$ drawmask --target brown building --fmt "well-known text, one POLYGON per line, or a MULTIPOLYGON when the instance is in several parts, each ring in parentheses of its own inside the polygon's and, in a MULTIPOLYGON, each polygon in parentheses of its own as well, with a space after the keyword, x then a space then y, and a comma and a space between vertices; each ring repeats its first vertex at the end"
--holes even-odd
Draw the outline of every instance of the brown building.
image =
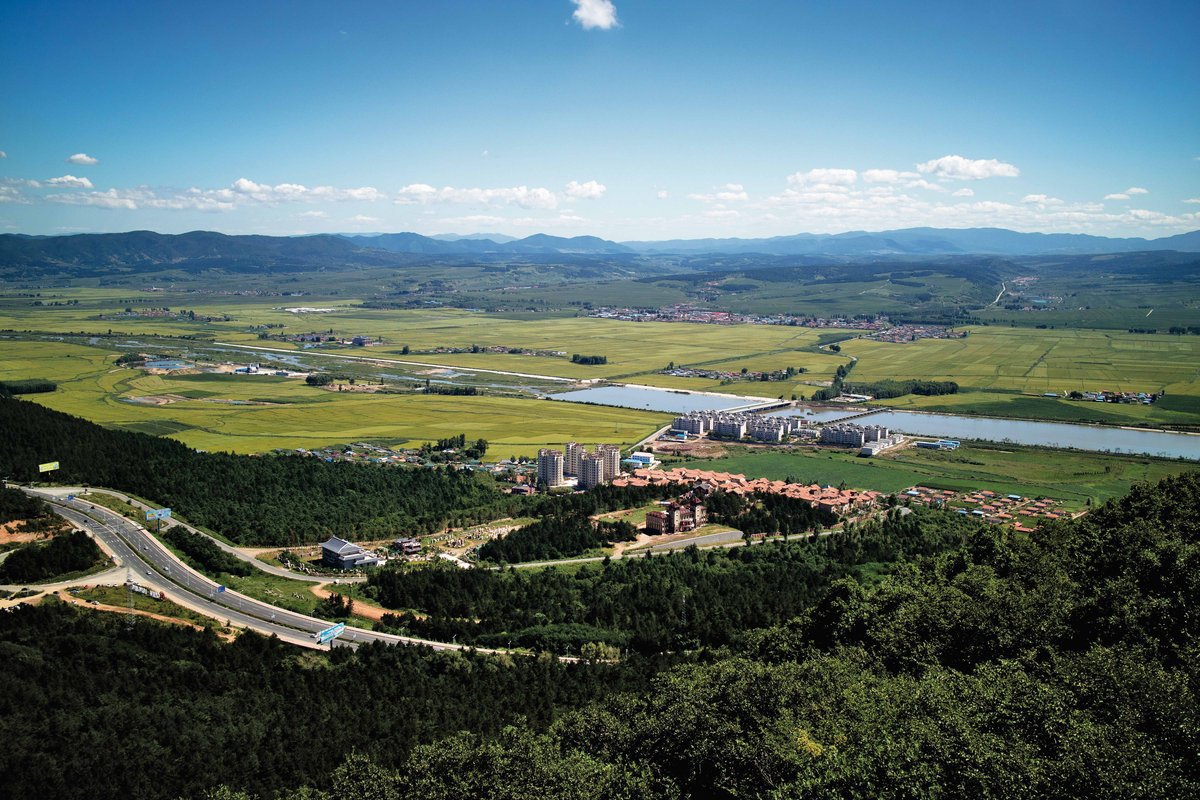
POLYGON ((655 535, 679 533, 692 531, 704 525, 707 519, 706 507, 699 503, 679 503, 674 501, 667 504, 663 510, 648 511, 646 519, 646 532, 655 535))

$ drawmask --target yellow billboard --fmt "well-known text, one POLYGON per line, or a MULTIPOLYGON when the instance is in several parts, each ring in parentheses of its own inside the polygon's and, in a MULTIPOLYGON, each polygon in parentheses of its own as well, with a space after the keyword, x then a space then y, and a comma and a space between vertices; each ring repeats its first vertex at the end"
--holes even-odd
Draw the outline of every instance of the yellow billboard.
POLYGON ((46 472, 57 470, 59 469, 59 464, 58 460, 53 462, 50 462, 39 464, 39 472, 43 473, 46 472))

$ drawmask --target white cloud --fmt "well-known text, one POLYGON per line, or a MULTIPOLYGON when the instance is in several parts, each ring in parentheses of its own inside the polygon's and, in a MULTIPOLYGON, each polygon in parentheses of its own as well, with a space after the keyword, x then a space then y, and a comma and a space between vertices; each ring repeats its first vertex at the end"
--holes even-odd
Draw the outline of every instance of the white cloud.
POLYGON ((64 176, 48 179, 45 183, 50 186, 69 188, 75 188, 92 189, 93 185, 90 180, 85 177, 77 177, 69 174, 64 176))
POLYGON ((729 183, 716 187, 713 193, 694 193, 687 195, 688 199, 706 202, 736 202, 747 201, 749 197, 742 184, 729 183))
POLYGON ((191 189, 190 192, 210 195, 219 201, 241 203, 249 201, 266 204, 273 204, 285 202, 357 201, 371 202, 384 199, 386 195, 373 187, 338 188, 330 186, 308 187, 304 185, 291 183, 269 184, 260 184, 245 178, 238 178, 228 190, 206 190, 191 189))
POLYGON ((126 190, 111 189, 101 192, 86 192, 55 194, 46 196, 46 201, 71 205, 90 206, 113 209, 136 210, 139 206, 138 201, 132 194, 138 190, 126 190))
POLYGON ((567 196, 579 199, 596 199, 602 196, 606 191, 606 186, 596 181, 592 180, 581 184, 575 181, 571 181, 567 184, 565 192, 567 196))
POLYGON ((376 223, 380 221, 380 219, 376 217, 364 215, 356 215, 349 218, 345 221, 356 224, 361 224, 376 223))
POLYGON ((939 178, 962 180, 975 180, 996 177, 1017 177, 1020 173, 1017 166, 993 159, 982 159, 974 160, 955 155, 948 155, 916 165, 921 174, 930 174, 939 178))
POLYGON ((941 192, 947 191, 945 188, 937 184, 932 183, 924 179, 915 179, 904 184, 905 188, 917 188, 930 191, 941 192))
POLYGON ((84 153, 77 153, 68 157, 65 161, 72 164, 90 166, 98 164, 99 160, 84 153))
POLYGON ((585 30, 596 29, 606 30, 616 27, 618 23, 615 6, 611 0, 572 0, 576 7, 572 16, 585 30))
MULTIPOLYGON (((787 189, 746 205, 738 225, 754 225, 766 235, 793 232, 835 233, 858 229, 879 230, 921 226, 942 227, 1002 227, 1022 231, 1095 233, 1109 235, 1131 235, 1153 231, 1157 235, 1200 228, 1200 213, 1174 215, 1141 210, 1113 213, 1097 202, 1071 203, 1047 194, 1028 194, 1019 202, 973 201, 974 192, 960 190, 941 197, 911 190, 913 181, 898 176, 895 183, 879 182, 880 175, 873 175, 875 183, 868 183, 863 172, 864 184, 845 186, 812 184, 790 179, 787 189)), ((680 221, 698 224, 703 217, 683 217, 680 221)))
POLYGON ((964 187, 952 193, 952 196, 957 197, 974 197, 974 192, 972 189, 964 187))
POLYGON ((918 173, 901 171, 890 169, 869 169, 862 172, 862 177, 865 182, 872 183, 877 183, 894 184, 902 181, 914 179, 919 177, 918 173))
POLYGON ((7 158, 7 154, 4 150, 0 150, 0 159, 3 159, 7 158))
POLYGON ((1120 192, 1107 195, 1103 198, 1106 200, 1127 201, 1134 195, 1142 195, 1149 194, 1149 191, 1145 188, 1134 186, 1120 192))
POLYGON ((656 191, 656 197, 661 200, 669 198, 669 191, 664 189, 656 191))
POLYGON ((437 189, 427 184, 410 184, 400 189, 397 196, 394 201, 397 204, 412 204, 434 199, 438 193, 437 189))
POLYGON ((558 207, 559 197, 547 188, 525 186, 492 188, 457 188, 448 186, 438 189, 427 184, 411 184, 400 189, 393 202, 403 205, 421 203, 447 203, 493 205, 513 205, 530 209, 552 209, 558 207))
POLYGON ((1200 197, 1195 197, 1197 198, 1192 198, 1186 199, 1182 202, 1190 204, 1200 204, 1200 197))
POLYGON ((857 181, 858 173, 852 169, 824 168, 817 168, 804 172, 797 172, 787 176, 787 181, 790 185, 801 186, 818 186, 829 187, 853 185, 857 181))
POLYGON ((22 195, 18 187, 7 184, 0 184, 0 203, 29 204, 30 200, 22 195))
POLYGON ((299 216, 304 218, 319 219, 324 219, 328 218, 327 212, 319 210, 315 210, 309 211, 302 212, 299 216))

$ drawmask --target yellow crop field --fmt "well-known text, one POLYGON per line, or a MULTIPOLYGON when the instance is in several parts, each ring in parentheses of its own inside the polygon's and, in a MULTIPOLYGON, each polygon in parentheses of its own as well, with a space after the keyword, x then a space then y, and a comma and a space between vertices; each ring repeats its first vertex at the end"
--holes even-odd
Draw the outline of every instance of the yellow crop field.
POLYGON ((866 382, 889 379, 956 380, 963 388, 1019 391, 1031 393, 1095 390, 1154 391, 1194 395, 1200 394, 1200 337, 1140 334, 1094 330, 1047 330, 1023 328, 973 327, 967 339, 929 340, 897 344, 859 340, 843 343, 841 352, 859 357, 850 380, 866 382))
POLYGON ((670 420, 668 415, 554 401, 500 397, 345 393, 309 387, 300 379, 258 375, 157 376, 114 366, 115 353, 73 344, 0 340, 0 379, 43 377, 59 382, 58 392, 30 395, 24 398, 110 426, 169 436, 199 449, 252 453, 279 448, 314 447, 364 440, 427 442, 461 433, 488 440, 499 457, 534 454, 538 448, 572 441, 632 444, 670 420))

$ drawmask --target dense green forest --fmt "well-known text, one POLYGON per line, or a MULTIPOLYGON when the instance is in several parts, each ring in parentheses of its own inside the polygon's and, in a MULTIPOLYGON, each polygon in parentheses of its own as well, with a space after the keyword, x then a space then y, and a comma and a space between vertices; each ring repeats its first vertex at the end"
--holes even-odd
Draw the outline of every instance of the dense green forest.
POLYGON ((132 493, 176 510, 191 522, 212 529, 241 544, 294 544, 314 541, 333 533, 346 537, 376 538, 398 531, 434 531, 449 523, 458 526, 512 514, 523 501, 500 494, 489 475, 447 470, 410 470, 343 462, 327 463, 299 456, 256 457, 221 453, 198 453, 173 440, 107 428, 24 401, 0 399, 0 430, 5 430, 5 446, 0 449, 0 473, 16 480, 37 480, 37 463, 58 459, 62 466, 55 476, 57 482, 103 486, 132 493))
POLYGON ((384 617, 386 629, 439 640, 496 645, 513 645, 577 653, 586 643, 597 642, 645 653, 729 644, 748 629, 780 624, 797 615, 823 595, 833 581, 848 576, 865 578, 901 560, 957 547, 979 528, 980 523, 940 511, 920 510, 903 517, 897 509, 889 519, 852 527, 846 533, 808 540, 702 551, 692 547, 682 554, 629 558, 585 566, 572 574, 552 567, 539 570, 463 570, 449 566, 387 568, 371 575, 365 592, 385 606, 407 612, 384 617))
POLYGON ((500 563, 513 563, 568 558, 617 541, 631 541, 636 538, 636 530, 627 523, 592 522, 584 511, 574 511, 570 513, 548 515, 502 538, 490 541, 480 548, 479 555, 483 559, 500 563))
POLYGON ((104 557, 99 548, 87 534, 81 531, 74 531, 53 538, 47 544, 35 543, 26 545, 16 550, 0 564, 0 583, 16 584, 47 581, 55 577, 89 569, 104 557))
MULTIPOLYGON (((1200 475, 1191 473, 1135 490, 1074 522, 1049 523, 1026 537, 986 525, 946 551, 917 557, 870 586, 844 577, 790 621, 749 632, 724 648, 702 649, 671 666, 642 660, 570 666, 543 657, 511 660, 383 646, 313 655, 250 634, 224 645, 209 633, 105 619, 62 607, 25 609, 0 616, 0 737, 0 795, 7 797, 195 797, 215 780, 229 785, 207 796, 346 800, 372 798, 841 798, 1177 798, 1200 795, 1200 619, 1194 609, 1200 586, 1200 475)), ((775 545, 746 548, 768 554, 775 545)))
POLYGON ((226 552, 219 547, 208 537, 195 533, 179 525, 172 525, 163 532, 162 538, 182 553, 185 561, 194 568, 210 575, 224 573, 236 576, 249 576, 256 570, 246 562, 226 552))
POLYGON ((47 393, 56 391, 58 385, 53 382, 43 379, 27 379, 25 380, 18 380, 0 381, 0 396, 6 396, 24 394, 47 393))
POLYGON ((196 797, 218 780, 264 793, 305 782, 323 783, 344 753, 357 750, 388 766, 401 764, 415 745, 468 729, 491 737, 510 722, 545 727, 562 708, 582 705, 617 690, 642 690, 657 666, 640 660, 620 664, 564 665, 547 656, 509 659, 385 646, 316 654, 250 633, 227 645, 211 634, 144 621, 129 628, 125 619, 54 605, 0 614, 0 752, 0 797, 97 800, 196 797))
POLYGON ((16 521, 27 521, 56 518, 48 505, 43 500, 30 496, 19 490, 0 486, 0 524, 16 521))
MULTIPOLYGON (((555 514, 591 514, 614 510, 669 496, 677 487, 624 488, 604 486, 583 494, 525 497, 502 494, 489 474, 451 469, 414 469, 345 462, 327 462, 300 456, 256 456, 197 452, 174 440, 105 428, 85 420, 16 399, 0 399, 0 430, 6 431, 5 447, 0 448, 0 473, 20 482, 38 480, 37 464, 54 459, 62 464, 54 479, 61 484, 86 484, 125 491, 173 509, 192 523, 203 526, 243 545, 291 545, 318 541, 332 534, 348 538, 382 538, 399 533, 432 532, 447 526, 460 527, 508 516, 555 514)), ((480 440, 469 446, 486 450, 486 442, 480 440)))

